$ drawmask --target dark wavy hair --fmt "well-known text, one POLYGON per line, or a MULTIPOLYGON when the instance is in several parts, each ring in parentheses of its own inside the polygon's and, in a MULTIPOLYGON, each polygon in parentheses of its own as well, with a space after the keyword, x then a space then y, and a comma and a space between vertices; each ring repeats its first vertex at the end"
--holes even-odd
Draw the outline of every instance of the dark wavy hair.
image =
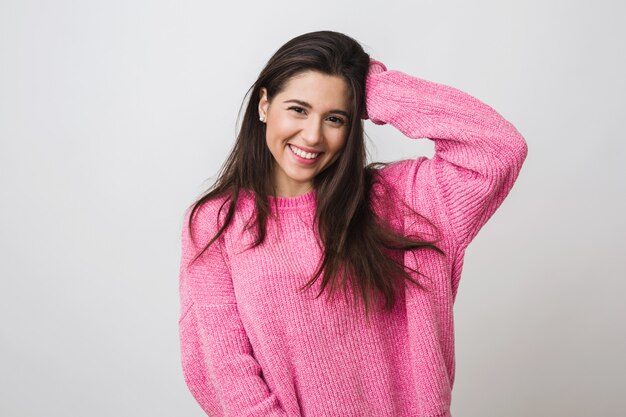
POLYGON ((259 121, 258 108, 261 87, 266 87, 269 101, 284 88, 291 77, 312 70, 328 75, 343 77, 349 89, 350 119, 346 142, 339 158, 312 179, 316 197, 316 224, 325 250, 316 272, 300 290, 308 289, 323 274, 319 296, 330 282, 330 296, 339 287, 346 289, 348 281, 352 284, 353 294, 361 293, 367 317, 371 298, 377 293, 384 296, 386 310, 394 309, 396 286, 405 279, 420 287, 419 283, 412 279, 407 271, 420 272, 403 264, 403 252, 420 248, 428 248, 443 253, 433 241, 416 239, 396 233, 388 222, 376 213, 371 204, 372 186, 378 179, 378 171, 386 163, 372 163, 366 166, 366 151, 362 118, 366 117, 365 82, 369 68, 370 58, 359 43, 347 35, 332 31, 317 31, 296 36, 278 49, 263 68, 254 84, 248 89, 249 98, 236 141, 215 182, 204 194, 190 206, 189 227, 191 232, 194 214, 204 202, 220 197, 224 197, 217 219, 227 204, 225 217, 216 234, 193 260, 194 262, 231 224, 241 189, 251 190, 255 197, 255 213, 248 225, 256 225, 256 238, 250 248, 258 246, 265 240, 267 218, 272 215, 268 196, 276 196, 272 181, 273 157, 266 144, 265 135, 266 125, 259 121))

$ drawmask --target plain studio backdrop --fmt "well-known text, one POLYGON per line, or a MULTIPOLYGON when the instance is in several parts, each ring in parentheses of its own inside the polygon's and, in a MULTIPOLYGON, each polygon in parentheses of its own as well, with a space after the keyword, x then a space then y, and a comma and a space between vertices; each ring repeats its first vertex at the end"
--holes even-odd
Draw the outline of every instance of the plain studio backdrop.
MULTIPOLYGON (((0 1, 0 252, 0 416, 203 416, 183 380, 178 339, 180 231, 184 210, 211 182, 234 142, 237 112, 245 94, 267 60, 285 41, 305 32, 328 29, 350 34, 387 67, 458 88, 494 107, 522 133, 529 144, 529 156, 510 195, 469 247, 455 306, 456 354, 457 365, 451 413, 456 417, 580 417, 624 414, 623 380, 626 370, 624 236, 626 143, 623 129, 625 86, 625 3, 616 1, 318 1, 312 2, 106 1, 0 1)), ((432 141, 406 139, 396 128, 366 123, 371 160, 387 161, 433 154, 432 141)))

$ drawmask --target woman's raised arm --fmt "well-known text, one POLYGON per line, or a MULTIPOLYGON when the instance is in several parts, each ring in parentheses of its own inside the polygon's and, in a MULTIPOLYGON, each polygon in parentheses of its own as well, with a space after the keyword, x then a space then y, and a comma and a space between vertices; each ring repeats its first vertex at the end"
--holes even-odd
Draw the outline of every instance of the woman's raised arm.
POLYGON ((404 197, 412 207, 418 207, 418 200, 427 195, 444 211, 450 233, 461 247, 466 247, 500 205, 511 190, 527 155, 527 144, 517 129, 495 110, 471 95, 452 87, 418 78, 399 71, 387 70, 383 63, 372 59, 366 83, 366 118, 377 124, 391 124, 409 138, 428 138, 434 141, 435 153, 432 159, 421 157, 404 165, 398 164, 396 172, 403 184, 404 197), (426 188, 433 191, 429 194, 424 194, 426 188))

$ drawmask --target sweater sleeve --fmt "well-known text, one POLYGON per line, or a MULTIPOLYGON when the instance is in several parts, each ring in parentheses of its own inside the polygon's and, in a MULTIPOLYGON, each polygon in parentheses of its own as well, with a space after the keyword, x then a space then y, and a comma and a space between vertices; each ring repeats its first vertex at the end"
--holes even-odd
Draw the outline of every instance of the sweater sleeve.
POLYGON ((217 228, 213 226, 217 217, 203 207, 195 213, 193 227, 193 243, 190 237, 188 224, 190 209, 186 214, 182 230, 182 245, 180 271, 180 307, 179 329, 182 365, 185 381, 190 391, 203 410, 211 417, 225 416, 272 417, 286 416, 276 396, 271 392, 263 378, 262 370, 255 357, 238 311, 230 273, 221 238, 215 241, 194 263, 189 264, 195 254, 211 239, 217 228))
POLYGON ((527 154, 527 144, 515 127, 489 106, 472 96, 455 88, 422 79, 394 70, 387 70, 383 64, 373 59, 366 83, 366 118, 377 124, 391 124, 409 138, 427 138, 434 141, 435 153, 431 159, 421 156, 408 166, 402 166, 396 171, 404 190, 404 197, 412 207, 417 207, 418 188, 428 183, 435 206, 441 208, 453 238, 462 247, 466 247, 501 204, 513 186, 527 154))

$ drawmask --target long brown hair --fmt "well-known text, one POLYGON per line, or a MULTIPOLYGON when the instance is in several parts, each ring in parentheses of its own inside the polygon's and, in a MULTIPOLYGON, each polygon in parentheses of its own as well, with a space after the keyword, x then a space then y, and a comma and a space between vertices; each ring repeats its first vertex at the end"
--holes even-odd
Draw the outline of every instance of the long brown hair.
POLYGON ((316 223, 325 251, 316 272, 300 290, 308 289, 323 274, 319 296, 330 282, 330 296, 338 288, 347 288, 347 282, 351 283, 354 295, 361 293, 367 317, 371 297, 378 293, 384 295, 386 311, 393 309, 396 289, 403 278, 422 288, 419 283, 412 279, 406 270, 421 274, 402 262, 404 252, 420 248, 427 248, 443 253, 432 241, 418 240, 396 233, 391 225, 375 212, 371 204, 374 184, 379 180, 378 171, 386 164, 374 163, 367 165, 362 116, 365 112, 365 84, 370 58, 357 41, 344 34, 331 31, 317 31, 295 37, 279 48, 267 63, 246 95, 250 95, 236 141, 215 182, 204 194, 190 206, 189 227, 190 232, 195 212, 207 201, 219 197, 225 197, 220 214, 228 202, 226 215, 216 234, 193 260, 194 261, 226 230, 233 218, 241 189, 252 190, 255 201, 255 213, 248 225, 256 224, 256 237, 250 248, 260 245, 265 239, 267 217, 273 215, 269 203, 269 195, 276 197, 272 174, 274 161, 265 141, 265 124, 258 120, 258 106, 261 88, 266 87, 269 101, 283 89, 291 77, 310 70, 342 77, 348 85, 351 114, 345 146, 338 159, 313 179, 316 199, 316 223))

